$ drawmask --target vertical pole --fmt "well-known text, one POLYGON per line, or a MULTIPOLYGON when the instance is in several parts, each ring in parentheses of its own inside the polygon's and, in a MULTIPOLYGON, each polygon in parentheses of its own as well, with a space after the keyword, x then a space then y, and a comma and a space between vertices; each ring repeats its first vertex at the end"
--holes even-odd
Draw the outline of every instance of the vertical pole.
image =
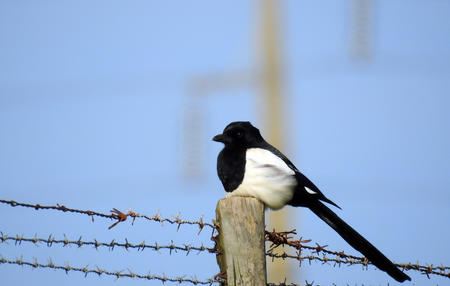
POLYGON ((263 3, 263 33, 262 37, 263 67, 263 78, 262 83, 265 102, 264 118, 268 137, 272 144, 278 148, 282 148, 282 125, 282 108, 280 70, 279 48, 278 46, 279 38, 277 26, 278 22, 278 1, 264 0, 263 3))
MULTIPOLYGON (((263 20, 262 27, 262 48, 263 64, 262 91, 264 98, 265 109, 262 116, 265 120, 265 127, 268 140, 277 148, 282 149, 284 144, 283 140, 284 136, 283 127, 283 99, 282 95, 281 66, 279 47, 279 8, 280 2, 273 0, 263 0, 262 5, 263 20)), ((268 264, 268 275, 270 282, 282 282, 286 279, 292 279, 289 266, 285 260, 277 259, 268 264)), ((289 212, 285 209, 276 212, 271 211, 268 216, 268 221, 267 225, 270 230, 275 229, 278 231, 283 231, 288 229, 289 212)))
POLYGON ((351 39, 351 55, 353 59, 360 61, 368 61, 371 59, 373 50, 372 47, 372 41, 373 11, 372 13, 373 5, 374 0, 353 0, 351 6, 352 9, 351 14, 350 41, 351 39))
POLYGON ((229 286, 246 285, 267 285, 265 249, 265 242, 264 207, 263 203, 254 198, 246 197, 231 197, 219 200, 216 210, 216 218, 219 228, 218 247, 221 254, 218 254, 217 259, 221 272, 226 273, 227 281, 225 285, 229 286))

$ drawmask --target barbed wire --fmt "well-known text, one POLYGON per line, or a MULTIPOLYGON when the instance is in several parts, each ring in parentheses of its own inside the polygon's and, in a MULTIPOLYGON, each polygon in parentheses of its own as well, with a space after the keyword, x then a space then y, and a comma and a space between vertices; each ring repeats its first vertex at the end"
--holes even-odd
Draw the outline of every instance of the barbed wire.
MULTIPOLYGON (((303 240, 301 237, 295 241, 292 236, 297 234, 295 230, 281 232, 271 231, 265 231, 266 241, 271 243, 266 255, 275 259, 297 259, 300 263, 303 261, 318 261, 324 264, 334 263, 334 266, 343 264, 352 265, 362 265, 364 269, 373 264, 367 258, 348 254, 327 249, 327 245, 322 246, 316 243, 316 246, 306 245, 312 240, 303 240), (274 250, 281 246, 287 246, 292 248, 296 251, 296 255, 285 253, 274 253, 274 250), (308 255, 303 255, 302 251, 306 249, 312 252, 308 255), (327 255, 332 255, 332 257, 327 257, 327 255)), ((132 218, 132 225, 137 217, 150 221, 158 222, 162 224, 167 223, 177 225, 177 231, 183 224, 196 225, 200 228, 198 234, 207 226, 213 230, 212 237, 218 228, 212 223, 204 223, 202 217, 197 221, 181 219, 179 214, 172 219, 161 217, 158 211, 154 216, 136 213, 130 210, 124 213, 114 208, 109 214, 87 210, 83 210, 65 207, 64 205, 57 204, 54 206, 43 206, 39 204, 32 204, 0 199, 0 203, 14 207, 18 206, 22 207, 31 208, 36 210, 47 209, 86 215, 90 216, 94 222, 94 216, 116 220, 109 228, 110 229, 119 223, 127 220, 128 216, 132 218)), ((53 244, 62 244, 63 246, 74 245, 80 247, 85 245, 89 245, 95 248, 102 247, 107 247, 111 250, 118 246, 127 249, 131 248, 143 251, 146 248, 158 251, 162 249, 168 249, 171 255, 171 251, 182 251, 188 254, 192 251, 198 251, 198 253, 205 251, 218 254, 216 247, 194 246, 186 244, 182 246, 174 244, 172 240, 170 244, 163 245, 153 244, 146 244, 145 241, 136 244, 130 243, 126 238, 124 243, 117 242, 113 240, 110 242, 87 241, 83 241, 81 237, 77 240, 60 239, 56 239, 50 235, 47 239, 43 238, 38 238, 36 234, 34 238, 26 238, 18 235, 14 236, 8 236, 1 233, 0 242, 4 243, 8 241, 14 241, 17 245, 24 241, 34 243, 46 243, 49 247, 53 244)), ((426 275, 429 279, 431 274, 450 278, 450 267, 440 266, 413 264, 415 263, 399 263, 394 265, 396 265, 404 270, 414 270, 426 275)))
MULTIPOLYGON (((345 254, 343 251, 339 252, 326 249, 327 245, 322 246, 316 243, 316 246, 305 245, 312 240, 305 240, 300 237, 298 240, 292 240, 292 236, 297 234, 295 229, 289 231, 281 232, 269 231, 265 231, 265 239, 272 244, 267 251, 266 255, 273 258, 279 258, 284 259, 288 258, 298 260, 301 265, 301 261, 308 260, 310 264, 314 260, 322 262, 324 264, 334 263, 334 266, 343 264, 352 265, 362 265, 364 270, 370 265, 374 265, 367 259, 368 258, 345 254), (285 252, 279 253, 274 253, 274 250, 281 246, 288 246, 294 248, 296 252, 296 255, 289 254, 285 252), (304 249, 311 251, 311 255, 301 255, 304 249), (335 257, 330 258, 326 256, 327 254, 335 256, 335 257), (314 255, 322 253, 322 256, 314 255)), ((431 274, 449 278, 450 278, 450 267, 443 266, 423 265, 408 263, 393 263, 398 267, 404 270, 414 270, 426 275, 429 279, 431 274)))
POLYGON ((57 239, 51 235, 47 238, 39 238, 36 233, 34 237, 24 237, 23 235, 9 236, 0 231, 0 243, 6 243, 11 240, 15 245, 19 245, 23 242, 31 243, 37 246, 44 244, 50 248, 53 244, 59 244, 64 247, 69 246, 75 246, 79 248, 83 246, 91 246, 96 249, 103 247, 113 251, 114 248, 135 249, 142 251, 148 249, 156 251, 165 250, 169 250, 170 254, 174 251, 180 251, 185 252, 188 256, 192 251, 196 251, 197 253, 206 252, 214 253, 217 251, 213 248, 207 247, 202 244, 199 246, 194 246, 189 244, 177 245, 172 241, 168 244, 164 245, 164 244, 161 245, 156 242, 153 244, 149 244, 144 241, 137 244, 130 243, 125 237, 125 242, 118 242, 113 239, 111 242, 102 242, 95 239, 91 241, 82 240, 82 236, 77 240, 70 240, 64 235, 64 239, 57 239))
MULTIPOLYGON (((9 264, 23 266, 28 266, 34 268, 45 268, 57 270, 62 270, 69 274, 69 272, 82 272, 86 278, 88 274, 96 274, 99 276, 105 275, 115 277, 116 279, 123 278, 132 278, 150 280, 158 280, 163 283, 167 282, 178 283, 176 284, 187 283, 197 285, 212 285, 226 282, 217 275, 215 277, 201 281, 195 278, 185 278, 185 276, 175 277, 169 277, 165 275, 139 274, 135 273, 129 269, 127 269, 128 273, 123 273, 125 270, 117 271, 110 271, 103 269, 98 266, 94 269, 89 269, 88 266, 82 267, 77 267, 71 266, 67 263, 63 266, 54 264, 51 259, 45 264, 38 262, 36 258, 33 258, 33 262, 23 260, 22 258, 8 259, 0 255, 0 264, 9 264)), ((267 283, 267 286, 303 286, 299 284, 282 282, 280 283, 267 283)), ((314 282, 305 281, 304 286, 315 286, 314 282)), ((333 283, 332 286, 336 286, 338 285, 333 283)))
MULTIPOLYGON (((16 245, 21 245, 22 242, 31 243, 37 246, 44 244, 49 247, 55 244, 59 244, 64 247, 69 246, 75 246, 79 248, 83 246, 91 246, 96 249, 103 247, 113 251, 114 248, 135 249, 141 251, 148 249, 156 251, 165 250, 169 250, 169 253, 180 251, 185 252, 187 256, 193 251, 200 252, 218 253, 215 247, 195 246, 187 244, 177 245, 172 241, 167 245, 157 243, 149 244, 144 241, 140 243, 130 243, 126 238, 124 243, 113 240, 110 242, 102 242, 95 239, 91 241, 82 240, 81 236, 78 240, 70 240, 64 235, 64 239, 57 239, 51 235, 47 238, 39 238, 37 234, 33 237, 25 237, 22 235, 9 236, 0 231, 0 243, 6 243, 11 240, 16 245)), ((301 266, 302 261, 318 261, 327 264, 333 263, 333 266, 341 266, 341 264, 354 265, 362 265, 365 270, 371 263, 364 257, 359 257, 338 252, 328 250, 323 246, 318 245, 315 247, 303 244, 311 241, 309 240, 301 240, 301 242, 295 241, 296 255, 290 254, 286 252, 278 253, 273 253, 274 245, 265 254, 273 259, 278 258, 285 259, 287 258, 299 260, 301 266), (312 253, 308 255, 301 254, 303 249, 309 249, 312 253), (327 257, 326 254, 331 254, 337 257, 327 257), (322 252, 323 256, 314 255, 322 252)), ((431 265, 427 266, 417 264, 405 263, 395 265, 405 270, 415 270, 425 274, 433 274, 450 278, 449 267, 431 265)), ((291 232, 283 232, 279 233, 269 232, 272 237, 285 235, 291 232)), ((287 245, 293 242, 288 241, 287 245)))
POLYGON ((8 259, 0 255, 0 264, 12 264, 31 267, 36 268, 46 268, 58 270, 64 270, 67 274, 70 272, 79 272, 84 273, 85 277, 89 274, 96 274, 99 276, 105 275, 108 276, 112 276, 117 279, 122 278, 133 278, 151 280, 158 280, 162 282, 188 283, 196 285, 212 285, 219 282, 223 281, 217 278, 212 278, 202 281, 195 278, 185 278, 185 276, 175 277, 168 277, 164 275, 141 274, 135 273, 129 269, 124 274, 124 270, 116 271, 111 271, 103 269, 97 265, 95 269, 86 267, 78 267, 70 266, 68 262, 63 266, 54 264, 51 259, 45 264, 38 262, 36 258, 33 259, 33 262, 23 260, 22 258, 8 259))
POLYGON ((216 229, 215 225, 207 222, 203 222, 203 217, 201 216, 198 221, 193 221, 182 219, 180 217, 180 213, 179 213, 171 219, 169 218, 160 217, 159 210, 155 215, 151 216, 137 213, 130 210, 124 213, 115 208, 111 209, 111 214, 107 214, 95 211, 87 210, 82 210, 73 208, 69 208, 63 205, 58 204, 49 206, 46 206, 38 204, 33 204, 17 202, 12 200, 6 200, 0 199, 0 203, 8 205, 14 207, 22 207, 31 208, 37 210, 45 209, 46 210, 55 210, 65 212, 88 215, 94 222, 94 217, 108 218, 112 220, 117 220, 113 224, 109 226, 109 229, 113 228, 119 223, 127 220, 128 216, 132 218, 132 223, 133 225, 136 218, 141 218, 150 221, 158 222, 162 224, 166 223, 173 224, 177 225, 177 231, 183 225, 197 225, 199 229, 198 235, 202 231, 205 226, 212 229, 216 229))
MULTIPOLYGON (((312 260, 319 261, 324 264, 328 264, 333 263, 333 267, 338 266, 340 267, 342 264, 349 265, 362 265, 364 269, 368 269, 368 266, 373 264, 368 262, 356 260, 352 259, 330 258, 325 255, 321 257, 310 254, 311 255, 302 255, 301 252, 297 252, 297 255, 291 255, 284 252, 282 253, 267 253, 266 255, 273 258, 279 258, 284 259, 289 258, 294 259, 299 261, 301 266, 302 261, 308 261, 310 264, 312 260)), ((432 266, 434 265, 425 266, 417 264, 405 263, 399 263, 394 264, 404 270, 414 270, 426 275, 430 278, 429 274, 432 274, 448 278, 450 278, 450 274, 446 268, 442 266, 432 266)))
MULTIPOLYGON (((78 267, 70 266, 68 262, 63 266, 54 264, 50 258, 46 264, 37 262, 37 258, 33 258, 33 262, 23 260, 23 258, 7 259, 0 254, 0 264, 9 264, 23 266, 28 266, 34 268, 46 268, 58 270, 62 270, 69 274, 69 272, 82 272, 86 278, 88 274, 96 274, 99 276, 105 275, 115 277, 116 279, 123 278, 133 278, 149 280, 158 280, 164 283, 167 282, 171 282, 180 284, 183 283, 187 283, 197 285, 213 285, 217 283, 224 283, 225 280, 216 275, 212 278, 207 279, 202 281, 195 278, 185 278, 186 275, 178 277, 169 277, 165 275, 139 274, 135 273, 129 269, 127 269, 128 273, 123 273, 125 270, 117 271, 110 271, 103 269, 98 266, 94 269, 89 269, 88 266, 82 267, 78 267)), ((299 284, 282 282, 280 283, 267 283, 267 286, 303 286, 299 284)), ((310 283, 306 281, 305 282, 304 286, 314 286, 314 282, 310 283)), ((336 284, 332 285, 336 286, 336 284)))

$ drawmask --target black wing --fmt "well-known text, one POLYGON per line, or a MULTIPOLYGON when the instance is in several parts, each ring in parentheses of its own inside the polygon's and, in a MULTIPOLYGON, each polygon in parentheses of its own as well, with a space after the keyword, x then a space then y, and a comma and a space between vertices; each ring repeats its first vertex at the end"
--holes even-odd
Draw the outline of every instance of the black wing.
POLYGON ((282 153, 278 149, 266 142, 264 142, 260 147, 270 151, 282 159, 291 169, 295 171, 295 176, 298 184, 295 191, 293 199, 288 204, 295 206, 307 206, 309 201, 314 198, 328 203, 340 209, 341 209, 337 204, 330 200, 320 191, 318 187, 299 171, 295 165, 282 153), (312 191, 313 193, 307 191, 306 188, 312 191))

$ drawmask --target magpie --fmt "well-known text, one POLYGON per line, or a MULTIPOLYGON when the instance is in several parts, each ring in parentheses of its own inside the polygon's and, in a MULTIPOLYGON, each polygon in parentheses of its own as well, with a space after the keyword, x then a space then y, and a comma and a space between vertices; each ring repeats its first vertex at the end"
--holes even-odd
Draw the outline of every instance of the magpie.
POLYGON ((213 141, 224 143, 224 147, 218 155, 217 164, 217 172, 225 190, 227 196, 245 196, 254 197, 258 199, 271 209, 279 209, 286 205, 297 207, 307 207, 321 219, 336 231, 344 240, 361 253, 378 268, 388 273, 391 277, 400 282, 411 279, 391 262, 387 257, 349 225, 340 218, 329 208, 323 202, 330 204, 340 209, 338 205, 326 197, 306 176, 302 174, 290 160, 277 149, 264 140, 259 131, 250 122, 231 122, 224 130, 223 133, 215 136, 213 141))

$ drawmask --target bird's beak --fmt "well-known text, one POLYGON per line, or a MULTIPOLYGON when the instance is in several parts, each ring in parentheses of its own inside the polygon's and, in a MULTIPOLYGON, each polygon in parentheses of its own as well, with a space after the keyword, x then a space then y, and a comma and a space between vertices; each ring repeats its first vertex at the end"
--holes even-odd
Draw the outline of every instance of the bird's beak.
POLYGON ((226 140, 224 135, 223 134, 219 134, 215 136, 212 139, 213 141, 225 143, 226 140))

